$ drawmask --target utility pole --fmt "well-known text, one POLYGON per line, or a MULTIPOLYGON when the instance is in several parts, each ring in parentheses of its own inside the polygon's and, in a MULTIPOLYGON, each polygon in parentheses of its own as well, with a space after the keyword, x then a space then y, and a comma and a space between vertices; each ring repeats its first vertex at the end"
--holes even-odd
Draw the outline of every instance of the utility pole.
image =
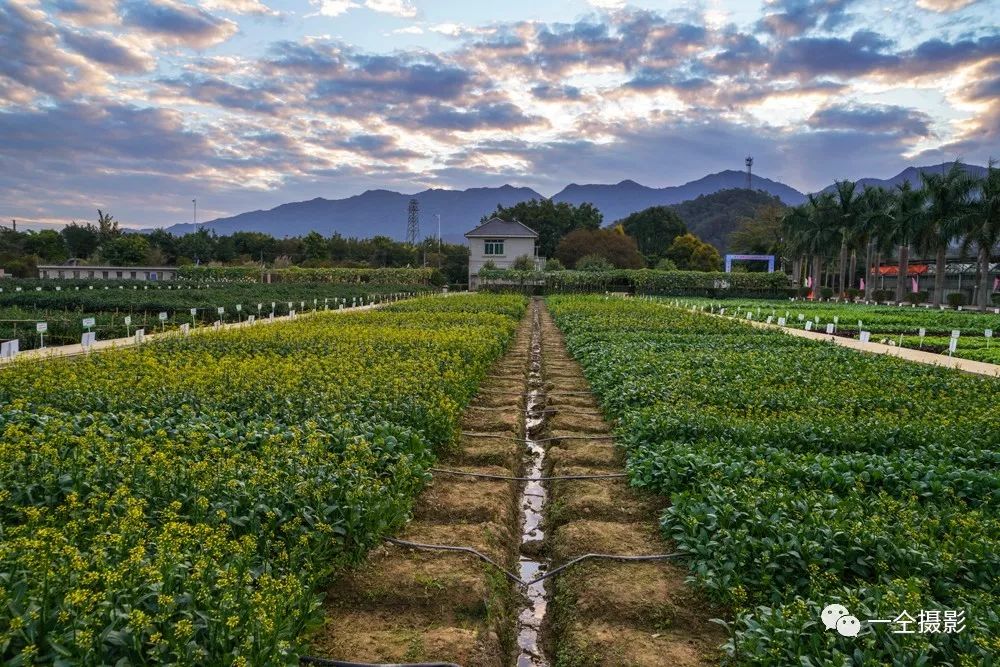
POLYGON ((193 221, 194 225, 197 225, 197 201, 196 199, 192 199, 193 207, 193 221))
POLYGON ((752 190, 752 173, 753 157, 749 155, 745 159, 745 163, 747 170, 747 184, 746 188, 749 190, 752 190))
POLYGON ((442 255, 442 245, 441 222, 441 216, 439 213, 436 215, 438 224, 438 256, 439 264, 438 268, 441 269, 443 260, 442 255))

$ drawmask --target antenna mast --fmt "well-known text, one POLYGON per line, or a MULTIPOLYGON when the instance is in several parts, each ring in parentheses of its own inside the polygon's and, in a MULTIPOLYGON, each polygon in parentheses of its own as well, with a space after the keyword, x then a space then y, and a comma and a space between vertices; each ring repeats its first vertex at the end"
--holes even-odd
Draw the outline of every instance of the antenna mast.
POLYGON ((419 202, 414 198, 410 198, 408 206, 408 216, 406 238, 407 242, 412 245, 416 245, 419 237, 419 202))
POLYGON ((751 190, 752 188, 752 173, 753 157, 749 155, 745 159, 745 163, 747 170, 747 182, 746 189, 751 190))

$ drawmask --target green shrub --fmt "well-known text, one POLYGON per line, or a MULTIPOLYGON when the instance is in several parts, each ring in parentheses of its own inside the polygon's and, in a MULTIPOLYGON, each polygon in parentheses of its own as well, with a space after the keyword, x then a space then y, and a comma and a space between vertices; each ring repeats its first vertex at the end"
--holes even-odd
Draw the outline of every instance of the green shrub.
POLYGON ((577 261, 576 270, 595 272, 612 270, 614 268, 608 260, 602 256, 597 254, 590 254, 584 256, 577 261))
POLYGON ((878 302, 882 302, 893 301, 895 294, 894 290, 886 289, 877 289, 872 291, 872 298, 878 302))
POLYGON ((835 292, 833 288, 825 287, 820 288, 820 295, 822 299, 827 300, 832 298, 835 292))
POLYGON ((663 258, 658 262, 656 266, 656 270, 667 271, 674 271, 678 270, 677 264, 671 259, 667 258, 663 258))
POLYGON ((526 271, 534 269, 534 262, 533 258, 527 255, 522 255, 515 258, 512 264, 512 268, 516 270, 526 271))
POLYGON ((556 271, 560 271, 565 270, 565 268, 561 261, 555 258, 551 258, 546 261, 544 268, 545 272, 556 271))
POLYGON ((848 297, 853 300, 858 298, 863 295, 863 291, 857 288, 847 288, 846 292, 848 297))
POLYGON ((918 292, 912 292, 907 294, 906 297, 907 302, 914 304, 926 303, 929 297, 929 293, 925 291, 918 292))
POLYGON ((957 308, 957 307, 967 305, 967 299, 965 294, 961 292, 954 292, 947 295, 946 299, 949 306, 957 308))

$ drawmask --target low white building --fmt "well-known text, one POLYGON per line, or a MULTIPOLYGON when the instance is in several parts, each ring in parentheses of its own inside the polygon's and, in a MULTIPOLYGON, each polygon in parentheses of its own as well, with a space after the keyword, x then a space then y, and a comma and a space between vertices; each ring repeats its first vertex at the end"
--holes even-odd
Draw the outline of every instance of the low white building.
POLYGON ((469 289, 473 290, 477 288, 479 271, 489 261, 498 269, 511 268, 517 258, 525 256, 531 259, 537 269, 543 268, 544 258, 538 257, 536 244, 538 233, 518 221, 507 221, 495 216, 463 235, 469 240, 470 253, 469 262, 469 289))
POLYGON ((89 266, 70 264, 72 265, 37 265, 38 277, 42 279, 82 279, 167 281, 177 279, 178 267, 122 266, 89 266))

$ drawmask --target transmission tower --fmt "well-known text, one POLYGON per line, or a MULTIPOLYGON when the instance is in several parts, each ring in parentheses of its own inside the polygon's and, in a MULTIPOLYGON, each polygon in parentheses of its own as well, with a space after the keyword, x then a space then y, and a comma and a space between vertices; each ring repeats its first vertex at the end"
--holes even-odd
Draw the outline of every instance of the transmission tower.
POLYGON ((408 210, 407 233, 406 239, 408 243, 415 245, 418 241, 419 235, 419 203, 415 198, 409 199, 408 210))
POLYGON ((746 188, 751 191, 752 187, 752 173, 753 157, 749 155, 745 159, 745 163, 747 170, 747 183, 746 188))

